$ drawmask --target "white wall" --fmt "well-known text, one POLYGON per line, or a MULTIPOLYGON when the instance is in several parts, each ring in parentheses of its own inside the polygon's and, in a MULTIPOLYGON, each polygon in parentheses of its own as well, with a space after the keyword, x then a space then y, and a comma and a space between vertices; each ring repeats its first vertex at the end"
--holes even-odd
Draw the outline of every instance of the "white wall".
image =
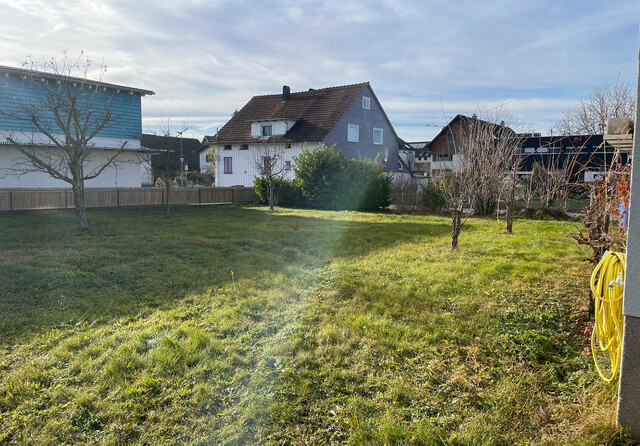
POLYGON ((208 148, 199 153, 200 168, 200 172, 203 173, 213 172, 215 167, 214 164, 207 161, 206 158, 210 151, 208 148))
MULTIPOLYGON (((14 147, 7 145, 0 145, 0 188, 47 188, 70 187, 68 183, 53 178, 44 172, 29 173, 20 177, 12 175, 11 168, 17 167, 18 161, 22 156, 14 147)), ((109 167, 96 178, 85 182, 85 187, 142 187, 142 171, 139 151, 124 151, 118 157, 118 165, 109 167)), ((114 154, 113 150, 95 150, 93 158, 86 163, 85 170, 85 175, 96 167, 104 164, 114 154)), ((39 150, 54 151, 59 149, 47 147, 39 150)))
MULTIPOLYGON (((254 183, 254 179, 260 175, 255 165, 255 160, 260 158, 259 150, 266 144, 249 144, 249 150, 240 150, 241 144, 233 144, 231 150, 224 150, 224 145, 216 146, 215 152, 217 160, 215 170, 215 186, 220 187, 241 186, 252 187, 254 183), (232 157, 233 174, 224 174, 224 157, 232 157)), ((299 155, 304 147, 308 145, 309 148, 317 147, 320 143, 316 142, 314 143, 293 143, 291 148, 284 148, 284 144, 270 144, 270 146, 276 147, 284 152, 283 162, 290 161, 292 168, 284 178, 293 179, 294 175, 293 169, 294 165, 294 157, 299 155)))
POLYGON ((140 153, 141 182, 142 186, 153 186, 153 179, 151 161, 151 154, 147 153, 140 153))

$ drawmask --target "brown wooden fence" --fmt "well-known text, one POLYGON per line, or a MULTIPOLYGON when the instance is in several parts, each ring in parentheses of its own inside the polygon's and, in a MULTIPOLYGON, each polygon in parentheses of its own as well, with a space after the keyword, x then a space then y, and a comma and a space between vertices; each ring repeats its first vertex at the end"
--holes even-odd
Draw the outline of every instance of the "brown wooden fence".
MULTIPOLYGON (((0 211, 40 209, 57 209, 74 208, 71 188, 56 188, 54 189, 0 189, 0 211)), ((85 188, 85 207, 116 207, 139 206, 160 206, 166 204, 166 191, 162 188, 85 188)), ((255 199, 255 193, 253 188, 181 188, 171 188, 170 195, 170 204, 185 204, 242 203, 252 203, 255 199)))

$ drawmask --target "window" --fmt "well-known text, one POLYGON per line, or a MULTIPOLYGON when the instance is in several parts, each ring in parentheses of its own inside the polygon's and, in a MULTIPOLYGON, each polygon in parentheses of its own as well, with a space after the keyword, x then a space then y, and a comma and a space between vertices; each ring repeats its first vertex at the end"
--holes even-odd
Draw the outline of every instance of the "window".
POLYGON ((286 171, 290 171, 291 169, 291 161, 285 161, 285 169, 286 171))
POLYGON ((208 154, 205 157, 205 161, 209 163, 211 163, 213 159, 212 155, 208 154))
POLYGON ((359 125, 353 124, 348 124, 348 128, 347 141, 350 142, 359 142, 359 125))
POLYGON ((524 149, 524 153, 531 153, 535 152, 536 148, 534 147, 525 147, 524 149))
POLYGON ((435 155, 434 156, 434 161, 450 161, 452 160, 452 156, 449 154, 437 154, 435 155))
POLYGON ((548 147, 544 146, 538 148, 538 153, 547 153, 548 151, 548 147))
POLYGON ((242 144, 240 151, 241 150, 248 150, 249 148, 248 144, 242 144))
POLYGON ((374 126, 373 131, 373 144, 378 145, 382 145, 383 143, 383 129, 381 128, 375 128, 374 126))
POLYGON ((285 149, 290 149, 291 147, 291 143, 286 143, 285 145, 285 149))
POLYGON ((262 125, 261 128, 261 136, 264 137, 271 137, 272 135, 272 125, 262 125))
POLYGON ((447 137, 448 142, 455 142, 456 138, 454 137, 457 135, 452 134, 448 134, 447 137))
POLYGON ((370 108, 370 106, 371 98, 367 96, 363 96, 362 99, 362 108, 365 109, 369 110, 370 108))
POLYGON ((224 169, 223 173, 226 174, 231 174, 233 173, 232 168, 232 157, 225 157, 223 158, 224 164, 224 169))
POLYGON ((232 146, 230 145, 224 145, 224 150, 232 150, 232 146))

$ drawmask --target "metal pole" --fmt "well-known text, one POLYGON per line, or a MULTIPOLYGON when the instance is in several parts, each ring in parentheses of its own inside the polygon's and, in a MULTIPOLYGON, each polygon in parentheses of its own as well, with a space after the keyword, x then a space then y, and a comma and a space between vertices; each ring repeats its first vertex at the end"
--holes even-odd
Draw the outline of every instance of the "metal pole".
POLYGON ((183 178, 184 173, 184 169, 183 154, 183 150, 182 137, 184 130, 179 132, 178 132, 180 136, 180 159, 181 161, 180 165, 181 175, 181 187, 184 187, 184 176, 183 178))
MULTIPOLYGON (((637 95, 636 100, 635 125, 632 154, 634 153, 633 159, 629 216, 629 227, 627 247, 627 264, 625 274, 625 281, 623 303, 623 330, 622 353, 618 400, 618 423, 633 436, 640 437, 640 371, 640 161, 640 157, 636 157, 634 152, 640 149, 640 133, 637 126, 640 115, 640 99, 637 95)), ((640 42, 639 40, 638 61, 638 67, 637 92, 640 92, 640 42)))

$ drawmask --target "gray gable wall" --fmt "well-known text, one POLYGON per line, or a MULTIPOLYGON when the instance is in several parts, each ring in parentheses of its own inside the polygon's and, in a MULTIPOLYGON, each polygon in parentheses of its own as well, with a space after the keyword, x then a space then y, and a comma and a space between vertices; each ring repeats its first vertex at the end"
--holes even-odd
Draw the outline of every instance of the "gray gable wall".
POLYGON ((347 158, 355 158, 361 155, 371 159, 378 157, 378 161, 385 164, 387 171, 398 171, 398 155, 399 145, 394 132, 387 120, 370 87, 366 86, 359 94, 328 134, 323 142, 328 146, 336 144, 336 149, 342 151, 347 158), (348 123, 359 125, 359 143, 347 142, 348 123), (373 127, 383 128, 383 145, 373 145, 373 127), (362 108, 362 96, 369 96, 371 100, 370 110, 362 108), (388 160, 384 163, 385 155, 388 160))

